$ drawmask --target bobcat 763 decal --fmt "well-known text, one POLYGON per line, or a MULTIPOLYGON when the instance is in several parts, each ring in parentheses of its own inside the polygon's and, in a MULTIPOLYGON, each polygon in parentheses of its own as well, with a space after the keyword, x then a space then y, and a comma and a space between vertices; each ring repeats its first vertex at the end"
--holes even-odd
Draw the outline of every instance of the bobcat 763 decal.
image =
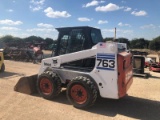
POLYGON ((115 67, 115 54, 110 54, 102 53, 98 53, 97 56, 97 61, 98 65, 97 63, 97 69, 108 70, 114 71, 115 67))

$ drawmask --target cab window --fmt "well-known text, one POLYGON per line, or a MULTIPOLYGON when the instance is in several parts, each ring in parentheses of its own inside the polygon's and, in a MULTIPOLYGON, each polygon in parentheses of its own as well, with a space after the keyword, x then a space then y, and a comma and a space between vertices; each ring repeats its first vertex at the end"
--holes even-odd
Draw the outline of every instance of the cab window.
POLYGON ((93 29, 91 30, 91 34, 92 42, 95 44, 99 43, 97 42, 102 42, 103 40, 100 30, 93 29))
POLYGON ((85 36, 82 30, 80 29, 73 29, 73 30, 67 33, 63 33, 61 36, 60 47, 60 53, 59 53, 60 55, 63 54, 75 52, 79 51, 84 49, 85 36))

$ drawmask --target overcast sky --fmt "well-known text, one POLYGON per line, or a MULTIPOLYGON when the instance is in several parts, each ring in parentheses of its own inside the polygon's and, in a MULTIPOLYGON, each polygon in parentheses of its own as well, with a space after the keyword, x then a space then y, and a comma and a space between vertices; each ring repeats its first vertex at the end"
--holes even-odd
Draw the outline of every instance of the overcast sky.
POLYGON ((44 38, 48 37, 56 39, 58 32, 54 29, 59 27, 78 26, 90 26, 95 27, 101 29, 103 37, 114 37, 114 28, 117 27, 117 37, 124 37, 129 39, 140 38, 144 38, 150 40, 160 35, 160 0, 0 0, 0 36, 8 35, 12 35, 18 37, 24 38, 32 35, 39 36, 44 38))

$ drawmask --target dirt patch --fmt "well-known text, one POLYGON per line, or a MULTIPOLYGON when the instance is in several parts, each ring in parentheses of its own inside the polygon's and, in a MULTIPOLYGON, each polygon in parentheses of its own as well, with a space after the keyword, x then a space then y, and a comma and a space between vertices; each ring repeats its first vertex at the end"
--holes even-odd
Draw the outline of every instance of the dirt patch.
POLYGON ((94 106, 87 110, 80 110, 73 107, 67 100, 65 90, 63 90, 61 94, 57 98, 52 101, 46 100, 42 98, 38 95, 28 95, 16 92, 13 90, 15 85, 20 77, 35 74, 39 71, 40 64, 27 63, 23 62, 18 62, 6 60, 5 63, 6 67, 6 71, 4 73, 0 73, 0 120, 43 120, 47 119, 62 120, 91 120, 89 119, 96 120, 113 119, 117 120, 134 119, 157 120, 160 120, 160 113, 159 115, 160 108, 160 73, 155 72, 151 72, 146 69, 145 71, 150 73, 152 75, 148 79, 144 78, 134 77, 134 81, 131 87, 128 92, 128 96, 125 97, 119 100, 106 99, 98 98, 94 106))

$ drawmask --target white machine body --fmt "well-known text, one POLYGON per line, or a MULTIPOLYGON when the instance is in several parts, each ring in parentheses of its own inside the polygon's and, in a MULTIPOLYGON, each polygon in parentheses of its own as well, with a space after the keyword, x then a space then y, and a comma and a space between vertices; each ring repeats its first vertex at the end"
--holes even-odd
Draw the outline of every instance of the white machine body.
POLYGON ((96 84, 98 89, 101 96, 101 97, 108 98, 117 99, 124 96, 132 83, 133 79, 131 78, 133 77, 132 72, 132 57, 131 53, 127 52, 126 44, 122 43, 111 42, 107 42, 103 43, 101 42, 96 45, 92 47, 92 49, 85 50, 72 53, 58 56, 44 59, 42 60, 41 67, 39 71, 38 75, 40 75, 49 68, 51 69, 58 74, 61 79, 61 83, 66 83, 66 80, 71 80, 75 77, 79 75, 86 76, 90 77, 96 84), (67 63, 70 62, 87 58, 91 58, 89 57, 95 57, 95 64, 94 69, 90 72, 77 71, 65 69, 61 66, 63 63, 67 63), (122 58, 121 62, 119 59, 121 59, 122 58))

